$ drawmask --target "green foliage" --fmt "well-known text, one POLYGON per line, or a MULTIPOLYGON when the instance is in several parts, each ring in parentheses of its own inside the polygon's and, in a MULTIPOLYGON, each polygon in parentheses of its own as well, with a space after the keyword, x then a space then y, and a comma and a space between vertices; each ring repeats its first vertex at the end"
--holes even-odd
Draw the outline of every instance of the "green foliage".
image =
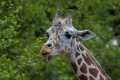
POLYGON ((120 80, 120 46, 119 42, 120 30, 120 0, 66 0, 58 0, 60 1, 54 0, 7 0, 0 0, 0 80, 76 80, 76 78, 73 73, 69 64, 68 65, 69 61, 64 58, 66 57, 62 55, 57 56, 48 63, 46 64, 43 60, 42 56, 40 55, 39 51, 44 42, 47 40, 45 36, 44 35, 46 29, 51 26, 51 21, 57 9, 57 4, 61 3, 60 7, 60 11, 63 13, 68 13, 70 12, 73 16, 73 22, 74 26, 78 29, 89 29, 96 33, 96 39, 90 40, 87 42, 83 42, 94 54, 94 55, 101 64, 108 74, 111 76, 112 80, 120 80), (112 43, 112 38, 116 38, 118 41, 118 45, 114 46, 112 43))

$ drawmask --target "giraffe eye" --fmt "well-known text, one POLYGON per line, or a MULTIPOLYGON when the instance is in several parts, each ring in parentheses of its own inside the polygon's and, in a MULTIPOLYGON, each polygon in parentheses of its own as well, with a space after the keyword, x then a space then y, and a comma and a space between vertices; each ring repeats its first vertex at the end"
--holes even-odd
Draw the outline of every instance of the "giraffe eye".
POLYGON ((72 36, 69 32, 65 32, 65 38, 66 36, 69 40, 72 36))

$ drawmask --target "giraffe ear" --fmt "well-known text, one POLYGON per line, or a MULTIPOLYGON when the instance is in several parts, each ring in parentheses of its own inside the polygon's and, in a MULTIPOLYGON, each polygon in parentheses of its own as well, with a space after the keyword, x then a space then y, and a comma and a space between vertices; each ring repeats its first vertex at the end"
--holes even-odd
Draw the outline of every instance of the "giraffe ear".
POLYGON ((95 33, 91 32, 93 31, 87 30, 81 30, 83 31, 79 31, 78 30, 77 35, 81 40, 88 40, 95 37, 96 36, 95 33))

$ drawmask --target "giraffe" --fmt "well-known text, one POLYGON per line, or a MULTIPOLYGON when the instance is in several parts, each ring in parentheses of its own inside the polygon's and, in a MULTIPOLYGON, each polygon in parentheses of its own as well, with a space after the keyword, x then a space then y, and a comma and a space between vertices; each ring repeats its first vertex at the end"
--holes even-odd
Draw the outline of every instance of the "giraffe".
POLYGON ((56 14, 56 15, 53 20, 51 27, 47 30, 48 37, 48 41, 43 45, 40 51, 42 54, 45 60, 48 61, 52 56, 63 53, 67 56, 70 62, 74 72, 78 78, 78 80, 111 80, 110 78, 101 67, 99 63, 97 61, 91 54, 91 52, 79 41, 84 40, 88 40, 96 36, 92 31, 88 30, 77 30, 74 26, 73 28, 72 21, 72 17, 70 16, 63 17, 56 14))

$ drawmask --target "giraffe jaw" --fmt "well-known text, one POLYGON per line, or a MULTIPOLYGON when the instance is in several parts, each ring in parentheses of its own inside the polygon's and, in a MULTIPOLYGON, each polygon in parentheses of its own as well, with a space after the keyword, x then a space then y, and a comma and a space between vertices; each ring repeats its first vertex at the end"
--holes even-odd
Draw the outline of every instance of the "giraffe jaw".
POLYGON ((46 56, 42 56, 44 57, 44 61, 47 62, 53 57, 50 55, 44 55, 46 56))

